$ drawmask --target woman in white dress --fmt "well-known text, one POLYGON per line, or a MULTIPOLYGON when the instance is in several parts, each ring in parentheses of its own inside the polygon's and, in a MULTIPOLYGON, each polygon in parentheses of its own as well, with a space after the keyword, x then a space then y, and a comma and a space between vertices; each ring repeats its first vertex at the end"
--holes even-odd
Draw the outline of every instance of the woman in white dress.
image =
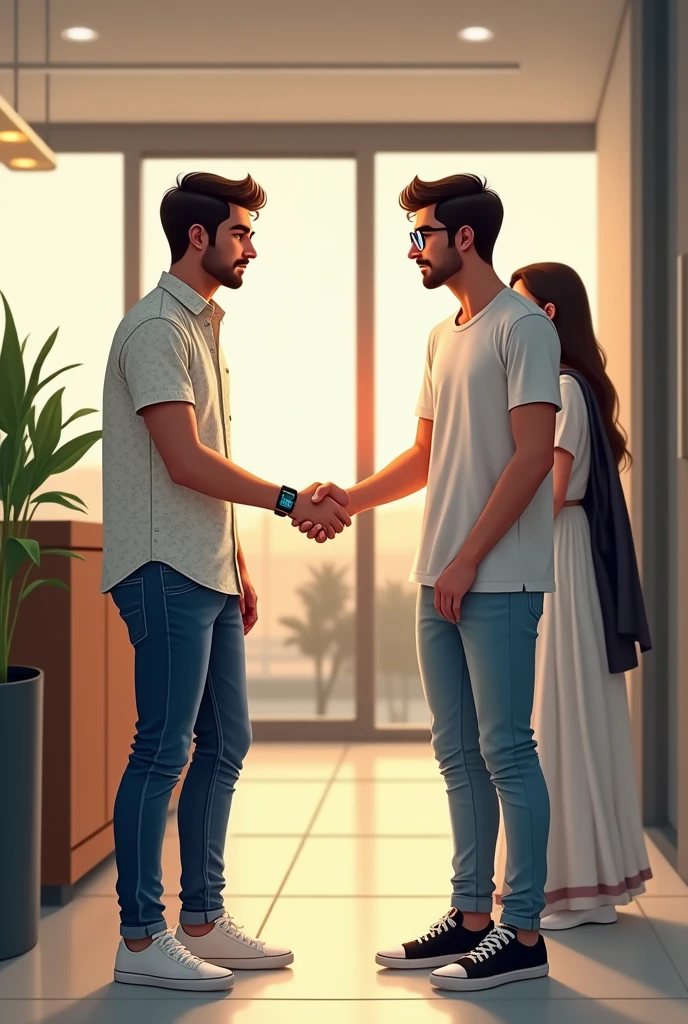
MULTIPOLYGON (((618 397, 605 369, 606 359, 595 338, 588 298, 583 282, 573 269, 562 264, 544 263, 523 268, 512 275, 511 286, 545 310, 557 328, 561 342, 561 408, 556 421, 554 475, 554 548, 556 593, 546 594, 537 647, 533 728, 551 801, 551 824, 548 850, 547 907, 540 922, 543 929, 567 929, 586 923, 615 923, 616 908, 645 891, 645 881, 651 877, 636 786, 625 675, 610 673, 601 608, 592 553, 589 520, 580 503, 586 492, 590 467, 590 425, 584 393, 576 379, 566 374, 567 368, 580 372, 593 391, 617 467, 630 464, 625 435, 618 424, 618 397)), ((496 870, 497 894, 503 891, 505 849, 503 828, 498 842, 496 870)))

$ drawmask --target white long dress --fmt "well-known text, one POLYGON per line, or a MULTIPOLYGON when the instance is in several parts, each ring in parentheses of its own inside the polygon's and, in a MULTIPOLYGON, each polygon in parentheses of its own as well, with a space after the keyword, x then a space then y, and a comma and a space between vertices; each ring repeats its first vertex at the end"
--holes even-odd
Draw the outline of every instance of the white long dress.
MULTIPOLYGON (((609 674, 600 604, 594 572, 587 515, 581 506, 563 507, 554 523, 555 593, 545 595, 537 645, 533 728, 550 797, 551 823, 548 850, 547 907, 543 914, 564 910, 587 910, 606 905, 621 905, 645 891, 644 882, 651 877, 637 794, 625 676, 609 674)), ((590 440, 587 410, 580 386, 571 376, 561 377, 562 410, 557 414, 555 444, 574 456, 566 500, 579 500, 585 495, 590 465, 590 440)), ((504 892, 505 837, 501 825, 496 856, 496 895, 504 892)))

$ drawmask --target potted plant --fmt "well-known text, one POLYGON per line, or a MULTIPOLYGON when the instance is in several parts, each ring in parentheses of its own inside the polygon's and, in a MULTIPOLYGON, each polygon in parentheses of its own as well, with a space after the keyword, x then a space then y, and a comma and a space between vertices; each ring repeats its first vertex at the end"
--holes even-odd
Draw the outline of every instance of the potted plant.
POLYGON ((57 339, 57 329, 44 344, 29 374, 24 363, 26 340, 20 345, 14 319, 2 292, 5 320, 0 359, 0 664, 0 825, 3 838, 0 847, 0 960, 16 956, 32 948, 37 942, 40 911, 40 852, 43 674, 40 667, 10 665, 13 633, 25 599, 40 586, 68 587, 62 580, 34 576, 44 554, 78 558, 73 552, 42 548, 29 536, 31 523, 39 504, 56 503, 80 513, 86 506, 77 496, 59 491, 40 492, 50 477, 72 468, 103 434, 96 430, 60 444, 63 429, 74 420, 96 410, 82 409, 63 422, 62 403, 64 387, 54 392, 37 412, 37 400, 50 381, 79 364, 65 367, 41 379, 42 368, 57 339))

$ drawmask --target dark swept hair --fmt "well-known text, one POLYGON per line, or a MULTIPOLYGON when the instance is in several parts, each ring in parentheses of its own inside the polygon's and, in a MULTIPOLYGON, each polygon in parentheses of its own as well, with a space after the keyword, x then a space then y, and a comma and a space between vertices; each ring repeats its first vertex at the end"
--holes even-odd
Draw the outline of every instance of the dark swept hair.
POLYGON ((474 174, 453 175, 431 182, 424 181, 417 176, 402 192, 399 199, 400 205, 410 216, 436 203, 435 218, 448 228, 448 246, 453 246, 456 235, 462 226, 473 228, 475 249, 480 259, 491 266, 493 262, 493 254, 495 243, 502 225, 504 212, 501 200, 497 194, 487 186, 487 181, 474 174))
POLYGON ((173 264, 184 256, 189 244, 189 230, 195 224, 201 224, 208 233, 210 245, 215 245, 217 229, 230 215, 229 204, 242 207, 258 215, 257 211, 265 206, 267 199, 265 191, 248 174, 243 180, 234 180, 206 172, 192 172, 177 177, 177 184, 166 192, 161 202, 160 215, 162 226, 170 246, 173 264))
POLYGON ((623 469, 630 467, 632 458, 627 446, 628 436, 619 422, 619 402, 616 390, 606 371, 607 357, 595 336, 588 296, 583 282, 577 272, 568 265, 554 262, 530 264, 514 272, 509 283, 512 288, 519 279, 541 307, 551 302, 555 307, 554 324, 559 335, 561 346, 561 363, 581 373, 590 385, 598 402, 609 443, 618 466, 623 469))

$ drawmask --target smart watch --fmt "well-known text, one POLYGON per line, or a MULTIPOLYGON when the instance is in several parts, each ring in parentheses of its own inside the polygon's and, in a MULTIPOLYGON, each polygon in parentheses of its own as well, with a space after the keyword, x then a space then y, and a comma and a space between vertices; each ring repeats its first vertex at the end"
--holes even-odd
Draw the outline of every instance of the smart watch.
POLYGON ((298 496, 298 492, 294 489, 286 486, 282 486, 280 492, 274 512, 279 516, 286 516, 292 512, 295 506, 298 496))

